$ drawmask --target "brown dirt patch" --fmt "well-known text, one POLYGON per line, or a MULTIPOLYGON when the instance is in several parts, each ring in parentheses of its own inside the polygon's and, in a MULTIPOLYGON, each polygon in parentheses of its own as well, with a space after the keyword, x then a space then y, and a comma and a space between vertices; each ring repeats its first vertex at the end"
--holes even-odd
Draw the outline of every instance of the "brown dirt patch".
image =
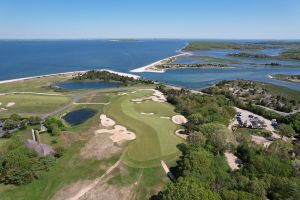
POLYGON ((116 145, 110 138, 111 134, 107 133, 101 133, 103 134, 98 134, 92 137, 85 145, 80 151, 80 155, 84 158, 91 159, 95 159, 100 160, 109 158, 121 152, 122 148, 116 145))

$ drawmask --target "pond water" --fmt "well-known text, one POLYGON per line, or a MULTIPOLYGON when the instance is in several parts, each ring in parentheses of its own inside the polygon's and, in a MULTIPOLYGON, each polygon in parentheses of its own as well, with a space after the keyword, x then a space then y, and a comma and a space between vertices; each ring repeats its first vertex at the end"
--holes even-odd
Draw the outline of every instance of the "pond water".
POLYGON ((84 108, 85 109, 81 109, 70 112, 66 114, 63 118, 66 122, 73 126, 81 124, 90 118, 94 116, 97 112, 96 110, 84 108))
POLYGON ((113 88, 117 88, 122 86, 122 83, 116 82, 95 82, 77 81, 68 81, 66 82, 62 82, 55 85, 56 86, 63 89, 68 90, 72 90, 89 89, 96 89, 113 88))

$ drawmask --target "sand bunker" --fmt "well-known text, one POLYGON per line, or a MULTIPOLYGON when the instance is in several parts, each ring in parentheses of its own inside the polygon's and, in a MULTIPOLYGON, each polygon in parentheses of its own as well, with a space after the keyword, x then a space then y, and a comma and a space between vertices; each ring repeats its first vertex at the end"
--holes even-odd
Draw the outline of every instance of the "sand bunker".
POLYGON ((146 115, 154 115, 154 113, 146 113, 142 112, 139 114, 146 115))
POLYGON ((154 92, 152 96, 141 98, 133 99, 130 101, 135 102, 142 102, 147 100, 151 100, 157 102, 166 102, 167 100, 163 93, 160 92, 160 91, 153 89, 140 89, 143 90, 149 90, 154 92))
POLYGON ((162 116, 159 118, 164 119, 172 119, 169 117, 162 116))
POLYGON ((106 116, 107 115, 101 114, 100 116, 101 124, 102 126, 107 127, 111 127, 115 125, 115 121, 114 121, 106 116))
POLYGON ((176 131, 175 134, 176 135, 181 138, 185 140, 187 139, 188 135, 187 135, 183 133, 185 130, 186 129, 180 129, 176 131))
POLYGON ((126 127, 118 125, 116 125, 115 124, 114 129, 108 130, 110 129, 101 129, 96 131, 95 134, 108 133, 114 134, 109 138, 114 142, 119 142, 123 140, 132 140, 136 139, 136 135, 132 132, 128 131, 126 127))
POLYGON ((182 115, 176 115, 172 117, 172 122, 179 125, 187 123, 187 119, 182 115))
POLYGON ((128 93, 122 92, 123 93, 118 93, 119 96, 128 95, 128 93))
POLYGON ((10 102, 6 105, 7 109, 9 107, 11 107, 15 105, 15 102, 10 102))
POLYGON ((137 92, 135 91, 130 92, 133 94, 137 92))
POLYGON ((1 101, 0 103, 0 107, 2 105, 1 101))

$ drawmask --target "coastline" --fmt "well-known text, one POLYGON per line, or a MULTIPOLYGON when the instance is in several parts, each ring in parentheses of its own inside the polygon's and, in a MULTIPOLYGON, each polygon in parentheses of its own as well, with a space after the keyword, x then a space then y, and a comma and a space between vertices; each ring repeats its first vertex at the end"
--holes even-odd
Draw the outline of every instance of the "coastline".
POLYGON ((194 55, 191 53, 180 53, 180 54, 168 57, 157 61, 143 67, 138 68, 131 70, 130 71, 130 72, 137 73, 147 72, 158 73, 164 73, 165 71, 166 70, 161 70, 154 68, 158 65, 164 64, 168 62, 169 60, 176 59, 180 57, 194 55))
MULTIPOLYGON (((92 70, 91 68, 91 70, 75 71, 67 72, 57 73, 41 75, 28 77, 20 78, 5 80, 0 81, 0 84, 10 83, 15 82, 22 81, 39 78, 53 76, 71 76, 69 77, 77 76, 81 74, 85 73, 92 70)), ((124 76, 131 77, 135 79, 139 79, 140 77, 140 76, 127 73, 119 72, 114 71, 106 69, 95 70, 97 71, 108 71, 108 72, 122 76, 124 76)))

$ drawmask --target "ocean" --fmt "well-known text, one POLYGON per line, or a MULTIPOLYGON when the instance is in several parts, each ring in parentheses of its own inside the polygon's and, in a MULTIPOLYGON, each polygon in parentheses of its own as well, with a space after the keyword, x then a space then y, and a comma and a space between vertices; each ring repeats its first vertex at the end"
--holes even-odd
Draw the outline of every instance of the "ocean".
MULTIPOLYGON (((161 59, 177 54, 179 50, 187 44, 189 40, 170 40, 148 39, 146 40, 4 40, 0 41, 0 80, 4 80, 56 73, 95 69, 109 69, 122 72, 128 72, 132 69, 138 68, 149 64, 161 59)), ((254 80, 272 83, 298 90, 300 91, 300 84, 274 80, 267 77, 271 74, 281 73, 296 74, 300 74, 300 68, 260 67, 250 67, 246 63, 240 68, 218 69, 177 69, 169 70, 165 73, 137 73, 137 75, 141 75, 147 78, 164 82, 178 86, 196 89, 206 87, 219 81, 224 80, 241 79, 254 80)), ((204 55, 219 55, 220 51, 204 51, 204 55)))

